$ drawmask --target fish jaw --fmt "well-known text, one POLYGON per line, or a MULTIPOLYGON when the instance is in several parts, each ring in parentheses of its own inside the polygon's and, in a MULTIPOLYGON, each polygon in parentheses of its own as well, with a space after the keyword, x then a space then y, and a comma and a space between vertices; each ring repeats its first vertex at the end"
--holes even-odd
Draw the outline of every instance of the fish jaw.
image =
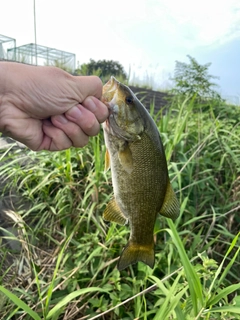
POLYGON ((118 85, 119 87, 120 82, 118 81, 117 80, 115 77, 111 76, 111 77, 107 83, 103 86, 103 95, 107 92, 115 91, 117 87, 118 85))
POLYGON ((104 131, 113 135, 113 132, 110 124, 111 123, 109 122, 113 120, 109 120, 114 117, 114 112, 115 114, 118 112, 117 97, 117 90, 119 83, 112 75, 110 79, 103 87, 103 92, 101 100, 108 108, 109 110, 109 116, 103 124, 103 127, 104 131))
POLYGON ((140 135, 144 132, 144 120, 139 112, 138 104, 140 103, 136 98, 133 92, 126 86, 117 81, 114 77, 110 77, 112 78, 103 86, 103 90, 102 101, 108 107, 109 111, 109 116, 103 126, 104 130, 113 135, 115 135, 122 139, 126 141, 134 141, 139 140, 140 135))
POLYGON ((112 76, 108 82, 103 86, 102 101, 103 102, 108 106, 109 103, 113 98, 120 84, 116 79, 112 76))

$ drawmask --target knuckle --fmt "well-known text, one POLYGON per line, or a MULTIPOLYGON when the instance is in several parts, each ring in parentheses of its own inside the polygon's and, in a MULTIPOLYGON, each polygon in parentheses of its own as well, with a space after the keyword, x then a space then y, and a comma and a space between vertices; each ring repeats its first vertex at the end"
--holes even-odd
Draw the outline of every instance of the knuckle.
POLYGON ((52 151, 63 150, 70 148, 72 145, 71 141, 68 141, 68 139, 63 140, 65 141, 56 141, 56 140, 52 142, 52 146, 51 147, 52 151))
POLYGON ((88 136, 83 136, 81 140, 76 142, 77 143, 73 143, 73 146, 76 147, 81 148, 87 145, 89 141, 89 140, 88 136))
MULTIPOLYGON (((66 127, 64 132, 65 134, 68 139, 67 143, 69 144, 65 143, 64 144, 65 149, 71 147, 72 145, 75 147, 83 147, 86 145, 87 145, 89 138, 88 139, 88 134, 85 134, 83 129, 75 124, 71 122, 71 126, 66 127)), ((59 136, 58 141, 60 140, 61 141, 59 136)), ((63 142, 63 139, 62 140, 63 142)))
POLYGON ((12 121, 11 119, 6 117, 2 117, 1 119, 0 117, 0 131, 6 134, 10 134, 12 130, 12 121))
POLYGON ((80 127, 76 125, 74 125, 71 130, 71 136, 75 137, 79 137, 80 136, 82 131, 80 127))
POLYGON ((95 117, 90 117, 84 124, 83 128, 84 132, 88 134, 89 135, 94 135, 98 133, 100 129, 100 124, 97 122, 95 117))
POLYGON ((93 81, 94 81, 96 86, 100 89, 102 88, 102 83, 101 79, 97 76, 96 75, 92 75, 91 77, 93 81))

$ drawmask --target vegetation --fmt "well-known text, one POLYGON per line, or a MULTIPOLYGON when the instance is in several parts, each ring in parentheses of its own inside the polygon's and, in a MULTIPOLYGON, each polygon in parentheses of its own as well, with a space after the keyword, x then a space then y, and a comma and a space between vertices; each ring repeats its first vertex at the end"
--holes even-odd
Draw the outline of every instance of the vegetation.
POLYGON ((190 60, 189 64, 187 63, 176 61, 173 81, 174 83, 174 88, 172 89, 172 93, 179 96, 180 95, 187 96, 191 98, 195 97, 196 101, 198 102, 202 100, 206 100, 213 99, 222 100, 219 94, 214 88, 218 87, 212 80, 218 77, 210 75, 208 70, 211 64, 212 63, 206 63, 208 64, 201 65, 197 62, 195 58, 194 58, 187 54, 188 59, 190 60))
POLYGON ((50 66, 48 65, 60 68, 65 71, 70 72, 68 73, 72 73, 72 71, 73 71, 69 63, 69 61, 65 62, 64 60, 60 61, 62 60, 51 60, 49 65, 49 61, 47 61, 43 64, 46 66, 50 66))
MULTIPOLYGON (((20 253, 9 252, 3 237, 0 249, 0 319, 189 319, 240 319, 240 287, 239 280, 240 260, 239 219, 240 173, 240 111, 238 107, 213 104, 192 110, 196 103, 192 100, 186 100, 182 103, 174 102, 165 115, 161 114, 153 115, 161 133, 169 163, 170 176, 181 204, 180 217, 174 222, 159 216, 155 228, 156 250, 156 262, 153 270, 141 262, 121 272, 116 269, 116 262, 129 236, 129 227, 104 222, 102 218, 104 207, 111 197, 112 191, 110 172, 104 173, 104 160, 105 147, 102 135, 92 138, 90 144, 84 148, 52 153, 27 151, 23 152, 8 150, 1 155, 0 180, 6 183, 5 193, 17 189, 24 203, 28 202, 31 206, 8 213, 8 217, 17 226, 22 249, 20 253)), ((9 230, 5 238, 15 238, 9 230)))
MULTIPOLYGON (((240 129, 239 125, 240 111, 238 107, 225 105, 218 94, 211 88, 215 85, 211 81, 214 77, 208 74, 209 64, 201 66, 189 55, 190 64, 177 62, 175 72, 175 95, 171 105, 164 112, 152 113, 161 133, 169 166, 171 180, 181 203, 180 217, 174 222, 159 216, 155 228, 156 252, 156 263, 153 270, 141 262, 120 272, 116 268, 116 262, 129 236, 129 227, 103 222, 102 213, 112 194, 111 175, 104 171, 104 161, 105 147, 102 134, 95 138, 83 149, 72 149, 61 152, 36 152, 11 148, 0 155, 0 181, 5 183, 3 194, 18 194, 25 205, 14 211, 4 212, 9 227, 1 226, 2 235, 0 246, 0 319, 7 319, 155 319, 212 319, 240 319, 240 285, 239 281, 240 259, 240 204, 240 129), (5 241, 18 241, 14 252, 5 241), (19 232, 17 239, 14 230, 19 232)), ((126 80, 126 75, 121 65, 114 61, 98 61, 90 60, 90 64, 84 64, 76 72, 80 74, 100 74, 105 82, 111 74, 126 80)))
POLYGON ((120 81, 124 81, 127 79, 127 75, 124 69, 124 68, 119 62, 111 60, 100 60, 96 61, 92 59, 91 58, 89 63, 85 63, 79 66, 75 71, 76 74, 83 75, 92 75, 94 74, 100 76, 102 80, 104 83, 108 80, 111 75, 117 77, 120 81))

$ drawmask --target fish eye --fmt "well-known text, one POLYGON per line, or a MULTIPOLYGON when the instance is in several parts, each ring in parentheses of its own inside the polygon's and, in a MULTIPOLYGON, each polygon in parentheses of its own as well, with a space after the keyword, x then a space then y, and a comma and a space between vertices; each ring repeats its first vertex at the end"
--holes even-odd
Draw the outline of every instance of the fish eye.
POLYGON ((125 102, 128 104, 133 104, 134 100, 131 96, 127 96, 125 99, 125 102))

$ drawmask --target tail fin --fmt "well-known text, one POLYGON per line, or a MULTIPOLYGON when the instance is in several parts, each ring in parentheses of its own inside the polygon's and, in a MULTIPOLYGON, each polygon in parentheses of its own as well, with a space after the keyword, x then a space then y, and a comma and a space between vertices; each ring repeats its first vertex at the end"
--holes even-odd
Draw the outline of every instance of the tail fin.
POLYGON ((138 263, 136 262, 141 261, 143 262, 152 268, 153 268, 155 260, 154 247, 154 242, 153 242, 149 245, 142 245, 135 243, 134 242, 130 240, 124 249, 120 257, 118 264, 118 270, 120 271, 124 269, 131 264, 138 263))

